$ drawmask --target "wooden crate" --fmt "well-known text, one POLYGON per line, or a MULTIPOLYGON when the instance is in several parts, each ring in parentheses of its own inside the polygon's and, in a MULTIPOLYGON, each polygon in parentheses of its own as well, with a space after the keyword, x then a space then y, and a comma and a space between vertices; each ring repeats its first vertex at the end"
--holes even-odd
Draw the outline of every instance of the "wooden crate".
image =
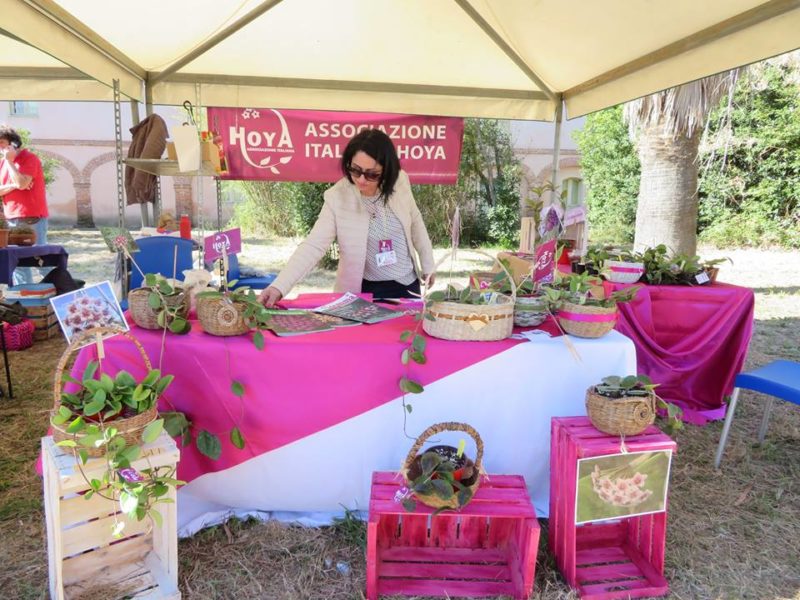
MULTIPOLYGON (((121 513, 116 517, 126 521, 122 539, 113 538, 111 531, 116 504, 96 495, 87 501, 82 494, 89 488, 77 465, 72 453, 55 445, 52 437, 42 438, 44 493, 48 549, 50 598, 60 600, 77 597, 180 599, 177 583, 177 510, 175 502, 157 506, 163 517, 162 527, 157 527, 149 518, 142 521, 128 521, 121 513)), ((165 432, 157 441, 144 447, 141 457, 131 465, 138 470, 178 464, 179 452, 174 442, 165 432)), ((83 468, 87 478, 98 477, 105 471, 105 458, 89 459, 83 468)), ((175 501, 176 495, 173 487, 167 496, 175 501)))
POLYGON ((27 318, 33 321, 35 327, 34 336, 34 341, 42 341, 57 336, 61 333, 60 327, 54 311, 51 305, 48 302, 46 305, 36 306, 26 306, 27 314, 27 318))
MULTIPOLYGON (((586 417, 552 418, 551 427, 550 511, 548 541, 558 567, 568 584, 579 592, 581 598, 600 600, 662 596, 669 593, 669 584, 663 576, 665 549, 667 512, 620 519, 605 523, 575 524, 577 459, 619 453, 620 438, 599 432, 586 417)), ((642 435, 625 438, 625 444, 629 452, 664 450, 676 451, 676 442, 651 425, 642 435)))
POLYGON ((374 600, 383 595, 482 597, 505 595, 526 600, 532 592, 540 529, 523 477, 514 475, 483 476, 476 497, 465 507, 458 512, 448 511, 433 515, 434 509, 418 503, 414 512, 407 512, 394 496, 404 484, 396 472, 375 472, 372 479, 367 542, 367 600, 374 600))

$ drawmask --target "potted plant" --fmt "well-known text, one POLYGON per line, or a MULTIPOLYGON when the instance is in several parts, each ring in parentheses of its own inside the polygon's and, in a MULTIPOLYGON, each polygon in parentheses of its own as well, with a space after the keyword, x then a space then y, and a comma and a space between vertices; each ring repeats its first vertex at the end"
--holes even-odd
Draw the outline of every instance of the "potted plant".
POLYGON ((646 270, 644 264, 641 254, 627 250, 623 250, 610 254, 604 261, 600 271, 603 277, 609 281, 616 283, 623 283, 630 284, 638 282, 646 270))
POLYGON ((701 262, 701 267, 707 275, 711 283, 716 282, 719 270, 719 265, 724 262, 732 262, 731 258, 725 257, 707 260, 701 262))
POLYGON ((402 499, 404 507, 408 510, 414 510, 416 506, 415 498, 427 505, 437 509, 450 508, 457 509, 463 507, 471 500, 478 488, 483 447, 481 438, 471 426, 463 423, 441 423, 430 426, 419 436, 409 452, 404 465, 403 472, 407 485, 407 490, 402 499), (477 453, 474 462, 463 453, 463 443, 458 448, 444 445, 433 446, 422 453, 418 453, 425 441, 431 436, 448 430, 468 433, 476 443, 477 453))
MULTIPOLYGON (((536 286, 531 276, 527 275, 521 280, 516 289, 516 297, 514 307, 514 324, 519 327, 532 327, 540 325, 547 317, 549 313, 549 304, 546 294, 536 286)), ((499 271, 495 276, 489 288, 504 294, 510 294, 512 290, 505 272, 499 271)))
MULTIPOLYGON (((76 457, 80 471, 90 488, 83 496, 87 499, 97 495, 117 503, 120 508, 113 513, 121 512, 133 520, 142 520, 148 516, 160 524, 161 516, 155 506, 163 502, 170 487, 183 483, 175 479, 175 467, 158 467, 137 471, 130 466, 141 454, 143 444, 154 442, 164 429, 164 420, 157 418, 157 401, 172 381, 173 375, 162 376, 159 370, 152 369, 147 354, 135 338, 127 332, 109 328, 96 328, 75 336, 56 367, 55 403, 51 418, 54 439, 57 445, 71 449, 76 457), (135 344, 145 364, 148 373, 139 381, 126 371, 120 371, 113 377, 100 372, 98 362, 89 361, 79 381, 64 372, 70 353, 93 339, 95 335, 108 333, 124 335, 135 344), (103 457, 106 465, 102 476, 89 479, 83 470, 90 457, 103 457), (72 391, 61 390, 64 383, 73 385, 72 391)), ((120 537, 125 521, 115 520, 112 533, 120 537)))
POLYGON ((191 328, 188 317, 190 299, 181 286, 174 286, 165 278, 158 274, 147 273, 144 277, 144 286, 130 291, 128 295, 130 314, 134 322, 140 327, 147 329, 158 329, 167 328, 172 332, 178 334, 184 334, 189 332, 191 328))
POLYGON ((11 228, 8 235, 8 245, 29 246, 36 244, 36 232, 30 227, 22 225, 24 226, 20 226, 11 228))
POLYGON ((219 290, 203 291, 196 295, 197 316, 203 329, 207 333, 218 336, 233 336, 245 334, 256 325, 258 316, 261 315, 264 307, 259 303, 254 291, 246 287, 241 287, 234 290, 229 287, 235 284, 235 280, 226 284, 219 290))
POLYGON ((590 293, 597 280, 586 274, 572 274, 562 278, 558 284, 545 289, 548 299, 557 309, 556 317, 559 324, 565 332, 579 337, 596 338, 603 336, 614 328, 617 318, 617 303, 632 301, 638 291, 638 286, 601 295, 590 293))
POLYGON ((603 378, 601 382, 589 388, 586 395, 586 403, 587 415, 598 430, 611 435, 638 435, 654 422, 658 408, 665 410, 668 417, 668 430, 678 430, 682 425, 680 418, 682 413, 681 409, 675 405, 664 401, 654 391, 658 384, 654 384, 650 378, 645 375, 634 375, 623 377, 614 375, 603 378))

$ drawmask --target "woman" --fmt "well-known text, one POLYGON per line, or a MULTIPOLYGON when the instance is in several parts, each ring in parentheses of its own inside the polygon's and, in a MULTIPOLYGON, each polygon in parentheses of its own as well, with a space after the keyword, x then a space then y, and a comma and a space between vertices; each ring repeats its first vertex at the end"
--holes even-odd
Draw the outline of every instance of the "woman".
POLYGON ((387 135, 375 128, 363 131, 350 140, 343 154, 341 164, 344 177, 325 192, 323 208, 311 232, 294 253, 274 282, 261 293, 260 301, 269 308, 287 294, 293 286, 313 269, 334 240, 338 241, 340 258, 334 291, 339 292, 372 293, 374 298, 410 297, 420 293, 420 278, 433 280, 434 261, 431 243, 420 213, 412 194, 407 174, 401 170, 395 147, 387 135))

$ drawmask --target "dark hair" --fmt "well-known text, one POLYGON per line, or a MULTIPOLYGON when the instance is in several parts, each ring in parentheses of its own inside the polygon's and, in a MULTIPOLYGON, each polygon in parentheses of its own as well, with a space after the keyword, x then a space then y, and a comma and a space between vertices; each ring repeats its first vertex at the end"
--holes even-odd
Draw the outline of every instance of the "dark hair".
POLYGON ((382 166, 382 173, 378 184, 381 196, 387 201, 391 195, 400 172, 400 164, 395 147, 388 135, 377 129, 365 129, 352 138, 347 145, 342 156, 341 167, 344 174, 350 182, 354 183, 348 169, 354 156, 361 150, 382 166))
POLYGON ((12 128, 6 125, 0 125, 0 139, 4 139, 12 145, 16 146, 16 148, 20 148, 22 145, 22 140, 18 133, 12 128))

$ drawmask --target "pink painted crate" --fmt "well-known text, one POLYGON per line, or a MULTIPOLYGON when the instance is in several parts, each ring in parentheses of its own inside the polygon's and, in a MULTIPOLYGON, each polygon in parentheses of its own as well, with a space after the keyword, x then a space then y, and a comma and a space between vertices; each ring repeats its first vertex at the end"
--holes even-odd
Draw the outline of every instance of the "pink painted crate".
POLYGON ((414 512, 407 512, 400 502, 395 502, 395 494, 403 485, 402 477, 392 472, 374 472, 372 480, 368 528, 367 561, 367 600, 375 600, 382 595, 483 597, 506 595, 522 600, 527 599, 532 591, 540 530, 523 476, 511 475, 482 476, 480 487, 473 500, 460 511, 445 511, 433 516, 434 509, 418 503, 414 512))
MULTIPOLYGON (((620 438, 599 432, 586 417, 552 418, 551 425, 551 467, 550 512, 548 538, 550 550, 554 555, 559 569, 569 585, 578 591, 582 598, 594 600, 663 596, 669 592, 668 581, 663 577, 667 513, 625 518, 612 522, 575 525, 576 475, 577 459, 619 453, 620 438)), ((677 449, 675 442, 653 425, 638 436, 625 438, 625 444, 630 452, 677 449)))

